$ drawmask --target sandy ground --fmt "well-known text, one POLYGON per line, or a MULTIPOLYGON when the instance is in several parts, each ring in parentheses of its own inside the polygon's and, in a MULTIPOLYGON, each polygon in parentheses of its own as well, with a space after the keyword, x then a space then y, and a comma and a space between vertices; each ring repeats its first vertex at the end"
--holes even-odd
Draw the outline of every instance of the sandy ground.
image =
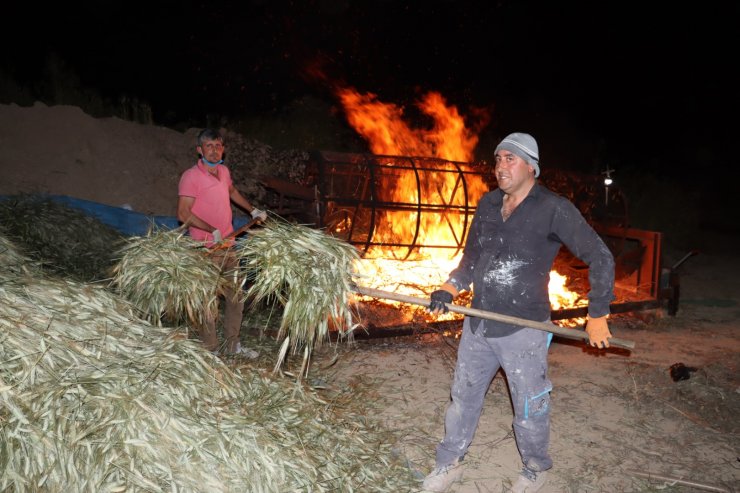
MULTIPOLYGON (((737 255, 737 239, 696 237, 709 247, 681 267, 682 296, 678 313, 674 318, 659 311, 614 317, 611 323, 614 336, 636 342, 633 352, 588 350, 581 344, 555 338, 550 353, 550 377, 553 382, 551 451, 555 463, 545 492, 740 491, 740 381, 738 377, 740 314, 740 260, 737 255), (698 369, 687 380, 673 382, 668 367, 679 362, 698 369), (685 483, 645 479, 634 472, 675 478, 685 483)), ((178 175, 193 163, 193 134, 112 119, 96 120, 71 107, 0 105, 0 141, 4 150, 0 157, 0 195, 33 192, 63 194, 113 205, 130 204, 135 210, 152 214, 174 215, 178 175)), ((434 447, 443 434, 443 421, 456 354, 456 338, 435 334, 359 341, 351 348, 343 347, 329 377, 339 382, 360 375, 375 382, 382 405, 380 416, 400 433, 397 449, 424 475, 433 465, 434 447)), ((502 374, 497 375, 490 389, 477 433, 465 461, 464 481, 452 490, 459 493, 502 492, 516 476, 521 466, 511 428, 511 406, 502 374)))
MULTIPOLYGON (((554 462, 546 492, 736 491, 740 485, 740 430, 737 417, 740 410, 739 348, 740 290, 734 275, 740 265, 737 258, 698 255, 682 267, 683 299, 675 318, 660 311, 615 317, 611 324, 614 336, 636 342, 634 351, 587 349, 584 345, 556 337, 550 351, 550 377, 553 382, 551 450, 554 462), (688 380, 672 381, 669 366, 679 362, 697 369, 688 380), (694 484, 652 480, 635 475, 633 471, 673 478, 694 484)), ((456 339, 445 335, 426 335, 393 339, 358 341, 355 349, 344 354, 338 365, 336 379, 364 373, 376 380, 387 403, 382 414, 390 426, 404 433, 398 447, 422 474, 433 467, 434 447, 443 434, 444 413, 449 399, 449 388, 456 359, 456 339)), ((511 429, 512 412, 503 374, 499 372, 489 390, 479 428, 465 461, 464 481, 452 490, 459 493, 504 492, 522 466, 511 429)))

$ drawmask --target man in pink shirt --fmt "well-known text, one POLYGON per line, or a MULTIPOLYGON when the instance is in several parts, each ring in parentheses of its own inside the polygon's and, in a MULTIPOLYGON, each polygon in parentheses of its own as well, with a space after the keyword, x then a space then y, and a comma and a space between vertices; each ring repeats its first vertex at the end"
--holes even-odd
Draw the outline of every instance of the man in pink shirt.
MULTIPOLYGON (((231 202, 250 213, 253 218, 267 219, 266 213, 252 206, 246 199, 233 185, 229 170, 223 163, 224 143, 222 135, 215 129, 207 128, 198 133, 196 149, 201 157, 195 165, 184 172, 179 182, 178 219, 189 226, 189 233, 193 239, 204 242, 209 248, 221 243, 233 230, 231 202)), ((241 346, 239 338, 244 306, 243 302, 233 301, 236 297, 234 291, 224 293, 224 353, 254 358, 259 355, 256 351, 241 346)), ((215 352, 219 349, 215 318, 209 316, 205 327, 201 328, 201 337, 206 349, 215 352)), ((215 249, 210 255, 214 262, 225 271, 235 268, 237 264, 233 252, 228 249, 215 249)), ((225 240, 234 243, 231 239, 225 240)))

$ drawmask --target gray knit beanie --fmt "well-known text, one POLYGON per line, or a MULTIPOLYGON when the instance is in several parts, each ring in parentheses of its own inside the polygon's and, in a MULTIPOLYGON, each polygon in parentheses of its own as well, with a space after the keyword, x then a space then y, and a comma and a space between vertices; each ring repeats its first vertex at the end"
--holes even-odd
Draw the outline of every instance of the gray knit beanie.
POLYGON ((520 157, 533 167, 535 172, 535 177, 538 177, 540 173, 539 162, 539 155, 537 142, 532 136, 526 133, 520 133, 516 132, 510 134, 501 141, 495 150, 495 154, 500 150, 506 150, 520 157))

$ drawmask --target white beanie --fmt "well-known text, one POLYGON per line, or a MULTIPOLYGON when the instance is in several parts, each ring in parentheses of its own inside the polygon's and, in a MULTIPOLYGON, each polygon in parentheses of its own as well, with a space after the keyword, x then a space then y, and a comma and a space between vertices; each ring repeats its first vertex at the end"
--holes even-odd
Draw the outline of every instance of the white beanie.
POLYGON ((539 155, 537 142, 530 134, 514 132, 510 134, 501 141, 495 150, 495 154, 500 150, 507 150, 523 159, 534 168, 536 178, 540 175, 539 160, 539 155))

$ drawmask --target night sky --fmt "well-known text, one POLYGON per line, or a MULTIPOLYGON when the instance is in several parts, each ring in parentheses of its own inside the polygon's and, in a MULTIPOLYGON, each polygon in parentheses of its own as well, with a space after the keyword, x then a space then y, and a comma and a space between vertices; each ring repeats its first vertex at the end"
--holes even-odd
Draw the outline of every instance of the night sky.
POLYGON ((379 96, 381 101, 410 106, 426 91, 439 91, 465 115, 474 108, 487 108, 493 117, 487 131, 498 138, 511 131, 530 131, 540 140, 544 162, 589 161, 675 174, 697 169, 707 170, 723 166, 733 176, 739 173, 734 148, 739 105, 737 67, 739 3, 703 1, 679 8, 674 2, 419 1, 277 1, 140 3, 115 1, 61 3, 46 8, 29 3, 5 7, 4 55, 0 68, 22 85, 37 86, 45 80, 51 55, 79 76, 80 84, 114 100, 124 94, 150 103, 156 121, 165 124, 179 120, 203 121, 206 115, 270 115, 305 95, 336 104, 328 83, 307 75, 318 66, 329 79, 379 96))

